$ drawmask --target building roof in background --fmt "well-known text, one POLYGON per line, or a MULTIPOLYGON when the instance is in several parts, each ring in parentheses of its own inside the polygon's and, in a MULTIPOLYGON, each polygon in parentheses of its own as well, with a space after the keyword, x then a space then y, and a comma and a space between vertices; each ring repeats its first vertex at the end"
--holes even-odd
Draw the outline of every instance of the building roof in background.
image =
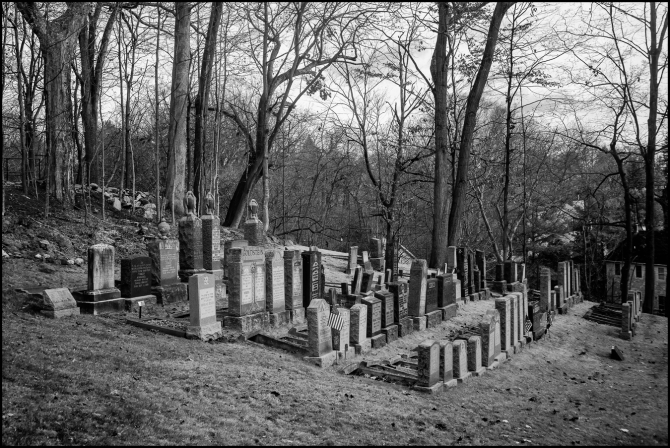
MULTIPOLYGON (((632 261, 636 263, 646 263, 648 255, 646 249, 646 232, 640 232, 633 235, 632 261)), ((667 265, 667 254, 668 252, 667 241, 665 237, 665 232, 661 230, 656 230, 654 239, 655 245, 654 264, 667 265)), ((609 261, 623 261, 623 245, 626 240, 622 240, 611 253, 607 255, 606 260, 609 261)))

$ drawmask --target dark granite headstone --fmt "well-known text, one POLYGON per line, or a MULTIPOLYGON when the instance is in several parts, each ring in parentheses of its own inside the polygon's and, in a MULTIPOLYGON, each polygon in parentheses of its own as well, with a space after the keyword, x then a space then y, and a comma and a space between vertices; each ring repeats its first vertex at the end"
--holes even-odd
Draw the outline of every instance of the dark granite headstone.
POLYGON ((146 256, 122 259, 121 264, 121 281, 120 288, 122 297, 129 298, 143 296, 151 294, 151 284, 152 262, 151 258, 146 256))
POLYGON ((303 265, 303 306, 307 308, 313 299, 321 298, 320 296, 322 288, 321 281, 321 252, 317 250, 313 251, 306 251, 301 254, 303 265))
POLYGON ((426 296, 425 313, 427 314, 437 310, 438 306, 438 280, 435 278, 427 279, 426 286, 426 296))
POLYGON ((382 305, 381 318, 381 327, 384 328, 394 324, 395 320, 394 313, 394 295, 389 291, 380 290, 374 293, 374 297, 380 300, 382 305))
POLYGON ((288 310, 293 310, 303 308, 302 289, 302 259, 299 250, 284 250, 284 273, 285 277, 284 281, 285 295, 284 293, 285 307, 288 310))
POLYGON ((179 277, 186 278, 196 273, 204 273, 203 259, 202 221, 197 216, 189 214, 179 220, 179 277))
POLYGON ((179 241, 175 239, 155 239, 147 243, 147 248, 152 262, 151 283, 154 286, 165 286, 179 282, 178 269, 179 271, 179 241))
POLYGON ((222 269, 221 260, 220 231, 220 226, 219 217, 215 215, 202 215, 203 263, 203 268, 207 270, 217 270, 222 269))
POLYGON ((229 274, 228 285, 229 297, 229 316, 238 317, 266 311, 265 289, 265 247, 251 246, 233 248, 229 250, 228 270, 229 274))
POLYGON ((367 315, 367 337, 372 337, 380 334, 381 330, 381 319, 382 305, 380 300, 371 296, 366 296, 361 299, 361 303, 367 306, 368 310, 367 315))
POLYGON ((408 317, 408 304, 407 300, 408 296, 408 284, 401 282, 394 282, 388 284, 389 290, 393 295, 394 301, 394 323, 397 324, 403 319, 408 317))

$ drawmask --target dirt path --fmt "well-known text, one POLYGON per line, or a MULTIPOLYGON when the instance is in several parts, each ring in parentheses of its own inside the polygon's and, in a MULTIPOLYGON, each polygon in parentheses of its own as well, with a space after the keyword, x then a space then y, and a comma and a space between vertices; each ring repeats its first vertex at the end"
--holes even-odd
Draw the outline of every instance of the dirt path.
MULTIPOLYGON (((565 445, 668 444, 668 405, 667 318, 644 315, 638 335, 631 341, 620 340, 615 328, 593 323, 580 318, 591 304, 582 303, 556 321, 549 338, 535 343, 497 369, 445 393, 432 396, 367 378, 341 375, 330 369, 320 370, 289 354, 250 343, 205 343, 180 339, 131 327, 117 319, 86 316, 51 321, 19 310, 10 293, 3 294, 2 337, 2 382, 3 444, 267 444, 561 444, 565 445), (609 359, 610 347, 615 344, 622 348, 627 358, 622 362, 609 359)), ((434 331, 441 334, 465 324, 493 302, 471 304, 453 321, 434 331)), ((436 336, 429 331, 370 354, 372 358, 403 352, 423 339, 436 336)))

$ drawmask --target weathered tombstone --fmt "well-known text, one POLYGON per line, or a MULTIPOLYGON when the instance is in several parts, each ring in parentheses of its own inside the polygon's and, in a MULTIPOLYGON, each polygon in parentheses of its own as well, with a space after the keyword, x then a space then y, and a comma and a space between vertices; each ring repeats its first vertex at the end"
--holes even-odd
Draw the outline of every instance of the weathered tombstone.
POLYGON ((244 238, 248 241, 250 246, 263 246, 265 243, 265 235, 264 224, 258 217, 258 202, 252 198, 248 205, 248 214, 247 219, 244 224, 244 238))
POLYGON ((519 342, 519 312, 520 308, 519 297, 515 294, 510 293, 508 297, 510 298, 510 346, 514 351, 514 353, 519 353, 521 349, 519 342))
POLYGON ((147 248, 151 262, 151 293, 156 296, 158 303, 165 305, 178 302, 186 302, 188 299, 187 284, 180 282, 178 273, 179 269, 179 241, 176 239, 165 239, 155 238, 147 243, 147 248))
POLYGON ((476 268, 473 272, 473 288, 475 293, 479 293, 481 289, 481 274, 479 270, 477 269, 476 268))
POLYGON ((362 272, 361 290, 360 292, 364 294, 370 292, 368 291, 372 291, 374 283, 374 273, 375 272, 372 271, 368 272, 362 272))
POLYGON ((445 273, 457 273, 457 248, 454 246, 447 246, 447 268, 449 271, 445 270, 445 273))
POLYGON ((361 303, 353 305, 350 309, 350 337, 351 343, 355 345, 355 351, 357 355, 363 354, 370 350, 371 346, 370 340, 367 336, 367 317, 368 307, 361 303))
POLYGON ((265 263, 265 248, 256 246, 247 246, 245 247, 237 247, 229 249, 229 255, 228 267, 229 277, 228 281, 229 301, 228 315, 224 319, 224 326, 246 333, 267 327, 269 318, 266 310, 265 263))
POLYGON ((369 247, 370 249, 370 257, 373 258, 379 258, 383 256, 382 249, 381 240, 377 238, 371 238, 369 247))
POLYGON ((546 329, 546 313, 540 313, 539 301, 531 301, 528 306, 529 312, 529 318, 532 324, 532 330, 533 339, 536 340, 540 339, 544 333, 546 329))
POLYGON ((398 337, 405 337, 413 331, 413 326, 408 314, 408 284, 401 282, 393 282, 388 284, 389 290, 393 295, 394 303, 394 324, 398 325, 398 337))
POLYGON ((305 312, 302 295, 303 291, 302 286, 302 259, 299 250, 284 250, 284 270, 285 308, 289 313, 289 317, 292 324, 299 324, 304 322, 305 312))
POLYGON ((270 325, 275 326, 284 325, 290 323, 290 310, 286 310, 286 296, 285 277, 283 251, 279 250, 267 250, 265 253, 265 269, 266 277, 265 281, 266 293, 266 310, 269 314, 270 325))
POLYGON ((486 370, 482 365, 482 353, 481 340, 480 336, 471 336, 468 340, 468 369, 472 375, 476 376, 480 376, 484 374, 486 370))
POLYGON ((125 298, 130 298, 150 295, 151 291, 151 281, 152 265, 151 258, 146 256, 143 256, 126 259, 122 259, 121 264, 121 281, 120 285, 121 295, 125 298))
POLYGON ((332 331, 334 340, 336 334, 339 343, 337 347, 333 346, 333 349, 343 354, 346 353, 347 347, 351 347, 352 351, 354 346, 351 346, 350 337, 350 310, 344 307, 335 307, 335 311, 340 317, 342 319, 343 325, 342 329, 338 331, 333 328, 332 331))
POLYGON ((550 298, 551 284, 551 271, 547 268, 541 268, 540 275, 540 308, 543 312, 550 310, 551 307, 549 305, 551 297, 550 298))
POLYGON ((187 204, 187 214, 179 220, 179 275, 185 282, 191 275, 204 272, 203 257, 202 220, 195 215, 195 198, 190 190, 184 199, 185 204, 187 204))
POLYGON ((46 289, 40 294, 41 298, 38 304, 41 314, 51 318, 60 318, 80 314, 80 309, 68 288, 55 288, 53 289, 46 289))
POLYGON ((500 315, 497 309, 489 310, 485 314, 491 316, 495 325, 495 331, 494 335, 495 339, 494 346, 494 350, 495 356, 497 361, 502 361, 501 350, 502 350, 501 343, 501 324, 500 315))
POLYGON ((373 271, 373 268, 368 256, 368 252, 366 251, 362 251, 362 256, 363 266, 364 272, 369 272, 373 271))
POLYGON ((484 252, 480 250, 475 250, 475 256, 476 264, 480 273, 480 280, 479 289, 481 290, 487 288, 486 281, 486 260, 484 252))
POLYGON ((320 357, 328 354, 332 352, 332 341, 331 328, 328 323, 330 308, 324 299, 313 299, 307 308, 306 315, 308 330, 308 348, 310 356, 315 357, 320 357))
POLYGON ((628 340, 632 338, 632 318, 631 320, 632 312, 632 302, 629 301, 622 304, 622 313, 621 330, 620 334, 623 339, 628 340))
POLYGON ((385 338, 382 340, 381 336, 385 336, 381 332, 381 301, 373 296, 364 296, 361 300, 361 304, 368 306, 367 317, 367 337, 370 338, 371 342, 373 348, 381 348, 385 343, 385 338))
MULTIPOLYGON (((563 293, 566 294, 566 295, 561 298, 563 299, 567 296, 566 272, 566 269, 565 262, 559 262, 558 265, 558 286, 562 287, 563 289, 563 293)), ((563 303, 563 301, 561 301, 561 306, 563 303)))
POLYGON ((351 275, 356 267, 357 265, 357 260, 358 246, 351 246, 349 252, 348 261, 348 265, 346 271, 346 275, 351 275))
POLYGON ((114 278, 114 258, 115 250, 113 246, 105 244, 96 244, 88 248, 88 289, 83 291, 75 291, 73 295, 82 313, 87 313, 95 315, 108 312, 116 312, 123 311, 125 302, 123 298, 120 298, 121 292, 115 287, 114 278))
POLYGON ((206 341, 218 339, 222 334, 221 323, 216 320, 215 278, 213 274, 202 273, 190 276, 188 284, 189 292, 189 303, 190 323, 186 330, 187 337, 196 338, 206 341))
POLYGON ((461 284, 461 297, 466 297, 469 295, 469 291, 467 289, 467 258, 465 248, 459 247, 456 251, 456 271, 458 280, 460 280, 461 284))
POLYGON ((467 249, 466 248, 467 260, 467 272, 468 274, 467 279, 468 295, 472 294, 476 292, 476 287, 474 279, 475 263, 474 258, 474 254, 467 249))
POLYGON ((417 366, 417 382, 413 389, 431 393, 439 392, 442 388, 443 384, 439 381, 440 377, 440 351, 438 342, 433 340, 426 340, 420 344, 417 348, 418 361, 417 366))
POLYGON ((302 252, 303 272, 303 306, 307 308, 313 299, 321 298, 321 292, 322 288, 321 279, 321 252, 317 250, 312 250, 308 251, 302 252))
POLYGON ((374 293, 374 297, 381 301, 381 325, 382 329, 395 324, 395 320, 394 303, 394 296, 392 292, 387 290, 379 290, 374 293))
POLYGON ((224 242, 223 257, 223 262, 224 278, 228 278, 227 262, 228 262, 230 248, 235 247, 244 247, 249 245, 248 240, 232 240, 224 242))
POLYGON ((423 317, 425 314, 427 275, 427 264, 426 260, 420 259, 414 259, 411 266, 409 287, 408 308, 408 314, 413 317, 423 317))
POLYGON ((437 278, 430 277, 432 278, 427 279, 426 286, 426 308, 425 312, 426 324, 426 328, 432 328, 440 324, 443 319, 443 310, 438 308, 438 282, 437 278))
POLYGON ((360 266, 356 266, 354 270, 354 273, 351 286, 351 290, 352 294, 361 294, 362 284, 363 268, 360 266))
POLYGON ((440 379, 444 384, 445 387, 454 387, 457 383, 457 381, 454 377, 453 372, 453 345, 451 341, 445 340, 440 340, 439 342, 440 358, 440 379))
POLYGON ((511 340, 510 297, 506 296, 501 298, 495 299, 495 309, 499 312, 501 332, 501 350, 506 352, 507 358, 511 358, 514 353, 513 348, 511 344, 511 340))
POLYGON ((453 374, 459 383, 466 382, 471 375, 467 368, 467 345, 465 340, 459 339, 453 340, 453 374))
POLYGON ((442 310, 443 314, 443 320, 448 320, 456 316, 458 307, 456 300, 457 295, 460 296, 460 291, 457 286, 457 281, 456 274, 450 273, 446 273, 437 276, 438 294, 438 308, 442 310))
POLYGON ((221 260, 220 231, 220 225, 219 218, 214 212, 214 199, 212 193, 208 192, 205 199, 206 213, 202 216, 203 260, 203 268, 208 271, 217 271, 222 269, 221 260))
POLYGON ((486 313, 479 324, 482 348, 482 363, 484 367, 493 369, 496 355, 495 350, 495 334, 496 324, 494 316, 492 314, 486 313))

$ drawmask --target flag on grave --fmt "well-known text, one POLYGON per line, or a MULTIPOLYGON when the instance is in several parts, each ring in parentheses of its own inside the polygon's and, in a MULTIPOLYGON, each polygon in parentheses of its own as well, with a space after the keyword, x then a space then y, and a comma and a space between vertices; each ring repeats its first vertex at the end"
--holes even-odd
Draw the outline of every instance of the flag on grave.
POLYGON ((526 333, 528 333, 532 328, 532 323, 531 321, 527 316, 524 327, 526 333))
POLYGON ((330 313, 328 321, 328 326, 329 326, 333 329, 339 332, 341 331, 344 325, 344 321, 342 317, 338 314, 336 314, 330 313))

